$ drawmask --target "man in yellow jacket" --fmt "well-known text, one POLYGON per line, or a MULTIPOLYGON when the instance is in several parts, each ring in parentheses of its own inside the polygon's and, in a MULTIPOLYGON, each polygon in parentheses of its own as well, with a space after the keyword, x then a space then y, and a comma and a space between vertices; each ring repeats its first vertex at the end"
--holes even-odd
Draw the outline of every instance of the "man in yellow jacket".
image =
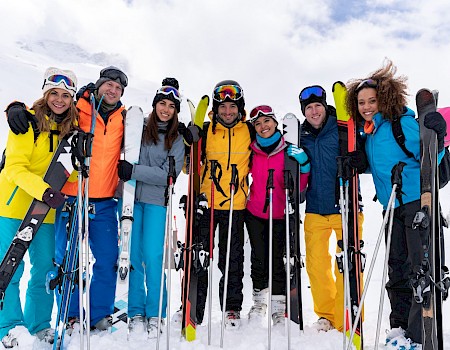
MULTIPOLYGON (((219 285, 219 296, 222 307, 224 303, 223 299, 224 279, 230 204, 230 196, 231 164, 236 164, 239 178, 239 183, 234 196, 233 212, 231 234, 231 241, 226 308, 226 328, 238 328, 240 324, 240 312, 242 308, 243 296, 244 230, 244 219, 246 200, 248 190, 247 177, 249 169, 250 151, 249 147, 253 133, 253 126, 245 121, 246 113, 244 109, 245 104, 243 90, 237 82, 232 80, 225 80, 216 85, 213 92, 213 106, 210 115, 211 123, 208 127, 204 149, 202 171, 201 193, 205 193, 208 198, 208 208, 214 207, 214 220, 213 231, 218 225, 219 229, 219 257, 218 266, 222 274, 219 285), (222 175, 219 181, 222 192, 216 188, 214 202, 211 202, 210 160, 217 160, 222 169, 222 175)), ((203 319, 207 294, 208 280, 207 270, 199 273, 197 304, 197 322, 201 323, 203 319)), ((210 232, 210 208, 200 218, 200 236, 205 250, 209 252, 210 232)))

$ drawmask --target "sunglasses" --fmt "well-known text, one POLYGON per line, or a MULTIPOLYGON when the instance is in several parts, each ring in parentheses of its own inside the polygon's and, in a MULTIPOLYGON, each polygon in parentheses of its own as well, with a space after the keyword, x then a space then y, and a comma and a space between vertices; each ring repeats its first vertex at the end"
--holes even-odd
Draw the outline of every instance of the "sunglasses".
POLYGON ((232 100, 234 101, 238 100, 243 97, 243 91, 239 86, 235 85, 222 85, 214 89, 213 94, 213 99, 219 102, 224 102, 227 97, 232 100))
POLYGON ((56 87, 62 83, 66 86, 67 89, 76 92, 76 86, 75 82, 71 80, 71 79, 64 75, 53 75, 48 77, 44 83, 44 86, 47 82, 51 85, 56 87))
POLYGON ((156 94, 162 94, 167 96, 171 94, 172 94, 175 99, 180 102, 181 102, 181 97, 179 91, 175 88, 171 86, 164 86, 157 90, 156 94))
POLYGON ((105 68, 101 70, 100 74, 100 78, 104 77, 110 79, 114 81, 118 81, 116 80, 119 79, 120 83, 123 87, 127 87, 128 83, 128 79, 126 75, 121 71, 117 69, 111 68, 105 68))
POLYGON ((322 98, 326 96, 326 92, 325 91, 321 86, 315 85, 313 86, 307 87, 302 90, 299 95, 300 102, 308 99, 313 95, 319 98, 322 98))
POLYGON ((260 116, 266 116, 270 117, 275 118, 275 115, 273 110, 272 107, 271 107, 267 105, 261 105, 252 109, 252 110, 250 113, 250 119, 253 124, 260 116))
POLYGON ((366 79, 362 81, 361 82, 357 87, 355 91, 358 92, 363 88, 365 87, 376 88, 377 86, 377 81, 376 81, 372 79, 366 79))

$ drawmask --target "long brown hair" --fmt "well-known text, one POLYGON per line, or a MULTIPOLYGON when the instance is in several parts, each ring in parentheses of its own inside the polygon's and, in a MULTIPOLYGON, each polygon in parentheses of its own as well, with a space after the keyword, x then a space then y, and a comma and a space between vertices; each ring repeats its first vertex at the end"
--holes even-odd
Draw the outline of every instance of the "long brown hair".
MULTIPOLYGON (((157 115, 154 107, 151 113, 150 113, 148 122, 144 130, 143 135, 143 142, 146 144, 150 144, 152 141, 155 145, 159 142, 158 131, 158 121, 160 121, 157 115)), ((168 121, 167 131, 165 135, 165 149, 169 150, 172 146, 174 141, 178 138, 178 127, 179 123, 178 118, 178 113, 175 108, 173 117, 168 121)))
MULTIPOLYGON (((52 89, 45 92, 42 98, 35 101, 32 108, 35 112, 35 116, 38 122, 37 126, 40 132, 50 132, 51 128, 51 121, 55 119, 55 115, 48 105, 48 98, 52 90, 52 89)), ((72 99, 69 108, 64 112, 65 116, 62 122, 57 126, 60 132, 59 139, 61 139, 69 133, 77 124, 79 114, 72 97, 72 99)))
POLYGON ((384 65, 379 69, 374 72, 368 77, 364 79, 356 79, 350 80, 347 84, 348 92, 346 102, 347 112, 352 116, 356 117, 357 122, 361 122, 364 120, 358 110, 358 94, 361 89, 358 89, 359 85, 364 81, 370 79, 374 80, 377 84, 376 91, 378 106, 379 111, 385 119, 391 120, 395 117, 401 116, 404 112, 404 108, 407 102, 407 77, 402 75, 402 76, 395 77, 397 70, 392 61, 386 58, 384 65))

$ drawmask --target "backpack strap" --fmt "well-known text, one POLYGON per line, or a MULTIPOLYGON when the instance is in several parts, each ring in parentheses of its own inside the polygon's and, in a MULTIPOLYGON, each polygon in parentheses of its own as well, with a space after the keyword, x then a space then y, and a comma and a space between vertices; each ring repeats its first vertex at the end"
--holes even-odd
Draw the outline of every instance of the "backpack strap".
POLYGON ((396 116, 397 117, 394 117, 391 124, 392 126, 392 130, 394 138, 399 146, 407 156, 407 157, 412 158, 414 157, 413 153, 408 150, 405 145, 405 140, 406 142, 405 136, 403 132, 400 120, 400 117, 396 116))

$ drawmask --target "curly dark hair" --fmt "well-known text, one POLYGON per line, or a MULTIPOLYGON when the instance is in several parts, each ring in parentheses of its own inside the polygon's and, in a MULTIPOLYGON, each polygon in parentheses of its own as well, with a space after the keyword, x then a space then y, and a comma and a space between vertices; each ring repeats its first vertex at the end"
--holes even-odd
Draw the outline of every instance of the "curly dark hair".
POLYGON ((348 93, 346 100, 346 105, 347 111, 351 116, 355 116, 357 123, 362 123, 364 120, 358 110, 358 94, 362 89, 359 85, 366 80, 370 79, 376 82, 376 92, 378 105, 378 109, 384 118, 392 121, 394 117, 397 117, 403 114, 407 101, 407 77, 402 75, 402 76, 395 77, 397 70, 392 61, 387 58, 382 67, 374 72, 364 79, 356 79, 350 80, 347 84, 348 93))

